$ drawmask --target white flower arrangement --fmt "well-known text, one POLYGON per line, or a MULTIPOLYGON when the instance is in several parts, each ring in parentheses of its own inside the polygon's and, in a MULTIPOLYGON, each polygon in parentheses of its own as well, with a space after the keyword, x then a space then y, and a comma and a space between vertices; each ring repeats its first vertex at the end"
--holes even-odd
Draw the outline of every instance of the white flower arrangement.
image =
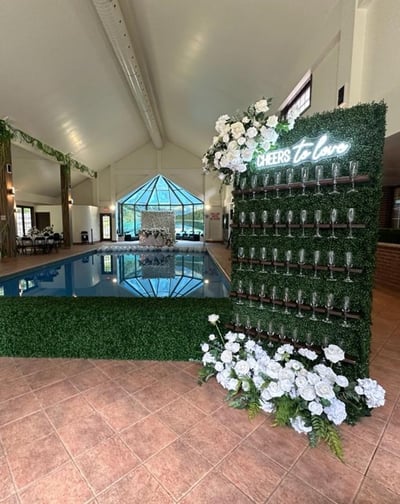
POLYGON ((247 171, 247 164, 251 162, 257 150, 266 152, 274 148, 281 132, 293 129, 295 121, 299 114, 295 111, 290 112, 288 117, 284 120, 275 115, 268 116, 271 99, 264 98, 250 106, 245 113, 239 113, 235 116, 223 115, 217 119, 215 127, 217 134, 213 139, 212 144, 202 159, 204 172, 218 171, 218 176, 223 183, 229 184, 232 180, 232 174, 241 173, 247 171))
POLYGON ((300 433, 307 434, 311 446, 316 446, 320 440, 326 441, 333 452, 342 460, 343 455, 340 437, 337 427, 344 422, 353 424, 362 416, 369 415, 372 408, 383 406, 385 399, 385 391, 376 381, 369 378, 360 378, 352 382, 338 372, 345 357, 343 350, 335 344, 327 346, 321 355, 307 348, 296 349, 292 344, 286 344, 264 348, 261 343, 255 341, 242 333, 228 332, 223 336, 218 326, 219 316, 214 314, 209 316, 209 321, 215 326, 217 334, 211 334, 208 341, 201 345, 203 366, 199 375, 199 384, 214 376, 219 384, 228 391, 228 401, 231 406, 243 409, 247 408, 251 419, 259 410, 275 414, 275 425, 288 425, 300 433))

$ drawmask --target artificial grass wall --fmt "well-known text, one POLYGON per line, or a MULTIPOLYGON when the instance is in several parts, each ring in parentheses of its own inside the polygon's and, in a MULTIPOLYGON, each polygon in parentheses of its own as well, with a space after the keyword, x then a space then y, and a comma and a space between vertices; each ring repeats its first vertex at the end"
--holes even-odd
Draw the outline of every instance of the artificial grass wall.
POLYGON ((228 319, 231 306, 229 299, 199 299, 189 298, 169 299, 107 298, 103 297, 81 298, 34 297, 30 298, 0 298, 0 356, 126 359, 172 360, 184 360, 201 357, 200 343, 206 340, 212 329, 207 320, 208 314, 217 313, 224 319, 228 319))

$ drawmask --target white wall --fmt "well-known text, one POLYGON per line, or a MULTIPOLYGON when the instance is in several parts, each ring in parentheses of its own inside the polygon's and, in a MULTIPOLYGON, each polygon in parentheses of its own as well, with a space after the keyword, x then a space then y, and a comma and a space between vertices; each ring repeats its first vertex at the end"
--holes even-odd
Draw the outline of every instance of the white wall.
POLYGON ((50 224, 54 226, 54 232, 61 233, 63 229, 62 218, 61 205, 37 205, 33 208, 35 212, 50 212, 50 224))
POLYGON ((93 232, 93 242, 100 241, 99 208, 92 206, 75 205, 75 203, 72 208, 72 239, 73 243, 81 243, 81 231, 87 231, 89 234, 89 242, 92 238, 92 230, 93 232))

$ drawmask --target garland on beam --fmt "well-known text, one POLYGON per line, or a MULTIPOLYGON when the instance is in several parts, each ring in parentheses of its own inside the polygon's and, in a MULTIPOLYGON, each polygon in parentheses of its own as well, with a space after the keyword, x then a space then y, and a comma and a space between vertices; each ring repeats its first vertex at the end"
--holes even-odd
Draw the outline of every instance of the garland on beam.
POLYGON ((22 131, 9 125, 5 120, 0 120, 0 142, 7 140, 12 140, 14 139, 32 146, 46 155, 56 159, 61 164, 76 169, 92 178, 97 178, 97 172, 71 158, 70 154, 65 154, 57 150, 22 131))

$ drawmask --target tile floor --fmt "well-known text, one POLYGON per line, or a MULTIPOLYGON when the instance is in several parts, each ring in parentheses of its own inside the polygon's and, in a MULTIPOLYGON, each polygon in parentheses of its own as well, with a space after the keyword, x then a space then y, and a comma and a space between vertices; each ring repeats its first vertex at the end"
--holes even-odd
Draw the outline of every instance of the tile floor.
MULTIPOLYGON (((170 503, 197 504, 252 503, 286 504, 295 503, 320 504, 337 503, 378 504, 400 503, 400 295, 378 289, 374 293, 373 334, 370 372, 387 390, 386 404, 354 427, 345 426, 341 429, 345 454, 345 465, 335 459, 324 446, 310 450, 305 438, 288 429, 271 427, 271 417, 262 414, 250 422, 245 412, 232 409, 224 405, 224 392, 213 380, 201 387, 197 385, 198 364, 186 362, 120 361, 0 358, 0 502, 8 504, 99 504, 170 503)), ((225 269, 229 269, 228 252, 215 245, 214 256, 225 256, 225 269)))

